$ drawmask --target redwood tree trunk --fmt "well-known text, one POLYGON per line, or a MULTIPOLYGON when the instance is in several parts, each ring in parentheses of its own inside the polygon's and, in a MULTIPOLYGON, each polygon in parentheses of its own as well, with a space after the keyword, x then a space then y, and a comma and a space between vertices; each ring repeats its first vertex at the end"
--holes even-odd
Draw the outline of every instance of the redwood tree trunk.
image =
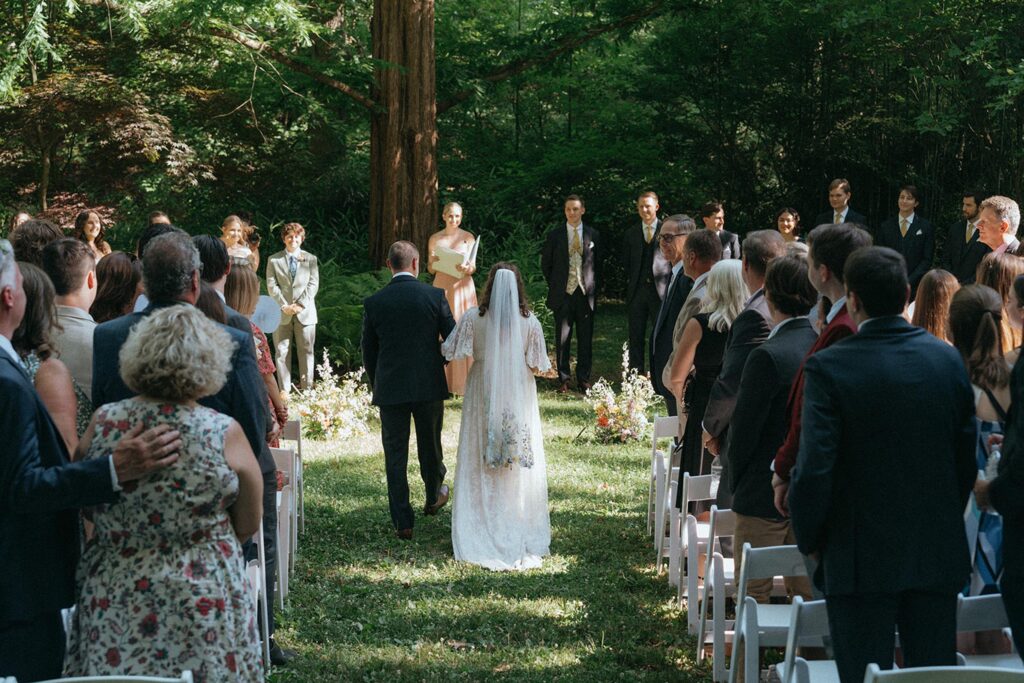
POLYGON ((409 240, 418 246, 425 262, 427 240, 438 223, 438 184, 436 158, 437 136, 434 37, 434 0, 377 0, 371 26, 373 53, 376 63, 372 98, 380 107, 371 113, 370 191, 369 240, 371 260, 383 265, 390 243, 400 239, 409 240))

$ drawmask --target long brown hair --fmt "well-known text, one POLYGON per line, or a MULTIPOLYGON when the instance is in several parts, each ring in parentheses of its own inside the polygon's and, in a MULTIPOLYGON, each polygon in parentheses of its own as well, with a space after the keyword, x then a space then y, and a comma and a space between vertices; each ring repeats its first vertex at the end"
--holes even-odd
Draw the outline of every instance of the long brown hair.
POLYGON ((132 311, 138 286, 142 276, 141 261, 133 255, 118 251, 110 254, 99 261, 96 266, 96 272, 98 284, 96 297, 89 311, 96 323, 105 322, 124 315, 132 311))
POLYGON ((521 274, 518 268, 512 262, 497 262, 492 267, 489 272, 483 295, 479 303, 478 308, 480 316, 484 316, 489 308, 492 287, 496 275, 498 271, 503 269, 511 271, 515 275, 519 299, 519 306, 522 317, 527 318, 530 314, 530 310, 521 274))
POLYGON ((967 285, 955 293, 950 306, 949 326, 953 344, 962 355, 972 383, 985 389, 996 390, 1007 386, 1010 379, 1010 370, 1004 358, 1002 331, 1003 305, 998 293, 990 287, 982 285, 967 285))
POLYGON ((103 220, 98 212, 90 210, 86 210, 79 213, 76 217, 73 237, 87 243, 88 239, 85 233, 85 225, 88 220, 89 216, 95 214, 98 220, 100 228, 98 233, 94 241, 96 248, 102 250, 107 243, 105 236, 105 225, 103 220))
POLYGON ((934 336, 945 341, 950 341, 947 324, 950 306, 954 295, 960 288, 960 284, 956 277, 947 271, 940 269, 934 269, 925 274, 918 286, 912 320, 912 324, 925 330, 934 336))
POLYGON ((55 326, 59 329, 55 299, 55 290, 49 278, 41 268, 27 262, 18 262, 23 278, 23 284, 26 301, 24 317, 12 336, 11 343, 18 354, 23 357, 34 351, 40 361, 45 361, 56 352, 50 333, 55 326))
POLYGON ((991 253, 985 256, 979 264, 976 270, 976 283, 988 286, 995 290, 1003 302, 1003 307, 1001 321, 1003 332, 1002 341, 1004 354, 1016 348, 1022 344, 1022 331, 1013 328, 1006 310, 1010 304, 1009 295, 1015 279, 1020 275, 1024 274, 1024 258, 1004 253, 1000 254, 991 253))

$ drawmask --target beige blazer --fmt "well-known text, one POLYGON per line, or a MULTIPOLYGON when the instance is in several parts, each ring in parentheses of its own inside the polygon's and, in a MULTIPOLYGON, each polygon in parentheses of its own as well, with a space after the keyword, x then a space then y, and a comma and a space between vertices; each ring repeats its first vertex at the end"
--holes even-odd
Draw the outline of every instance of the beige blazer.
MULTIPOLYGON (((296 317, 302 325, 312 325, 318 323, 315 300, 319 285, 317 257, 301 249, 298 253, 297 271, 294 282, 290 276, 286 251, 282 250, 269 258, 266 271, 266 282, 269 295, 281 306, 294 303, 300 304, 303 308, 296 317)), ((290 323, 293 316, 282 314, 281 326, 290 323)))
POLYGON ((57 305, 57 320, 63 330, 53 329, 52 339, 60 359, 66 366, 74 379, 91 400, 93 357, 93 334, 96 324, 89 313, 79 308, 62 305, 57 305))

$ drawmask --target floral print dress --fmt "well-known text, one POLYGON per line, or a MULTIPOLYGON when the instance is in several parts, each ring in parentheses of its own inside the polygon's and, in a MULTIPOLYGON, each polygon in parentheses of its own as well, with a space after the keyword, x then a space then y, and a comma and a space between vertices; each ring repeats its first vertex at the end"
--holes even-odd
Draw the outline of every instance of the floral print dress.
POLYGON ((87 545, 78 567, 78 599, 65 666, 66 676, 124 675, 169 676, 191 669, 196 683, 263 680, 255 611, 249 599, 240 543, 235 535, 227 511, 238 495, 238 478, 225 461, 223 449, 230 418, 206 408, 152 402, 135 398, 103 406, 97 413, 96 431, 86 458, 108 457, 117 441, 135 425, 171 424, 180 431, 183 445, 177 462, 140 480, 126 483, 117 502, 91 509, 96 532, 87 545))

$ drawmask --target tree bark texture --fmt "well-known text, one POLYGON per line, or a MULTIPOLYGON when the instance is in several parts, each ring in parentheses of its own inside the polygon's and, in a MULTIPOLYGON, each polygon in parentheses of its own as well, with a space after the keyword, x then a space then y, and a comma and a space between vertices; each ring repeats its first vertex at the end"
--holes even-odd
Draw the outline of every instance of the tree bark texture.
POLYGON ((434 37, 434 0, 380 0, 375 3, 371 29, 374 58, 376 62, 372 99, 378 106, 371 111, 371 139, 370 162, 371 184, 369 221, 370 257, 375 263, 384 264, 389 246, 396 240, 404 239, 413 242, 421 251, 421 262, 425 263, 427 240, 438 224, 437 125, 434 37))

